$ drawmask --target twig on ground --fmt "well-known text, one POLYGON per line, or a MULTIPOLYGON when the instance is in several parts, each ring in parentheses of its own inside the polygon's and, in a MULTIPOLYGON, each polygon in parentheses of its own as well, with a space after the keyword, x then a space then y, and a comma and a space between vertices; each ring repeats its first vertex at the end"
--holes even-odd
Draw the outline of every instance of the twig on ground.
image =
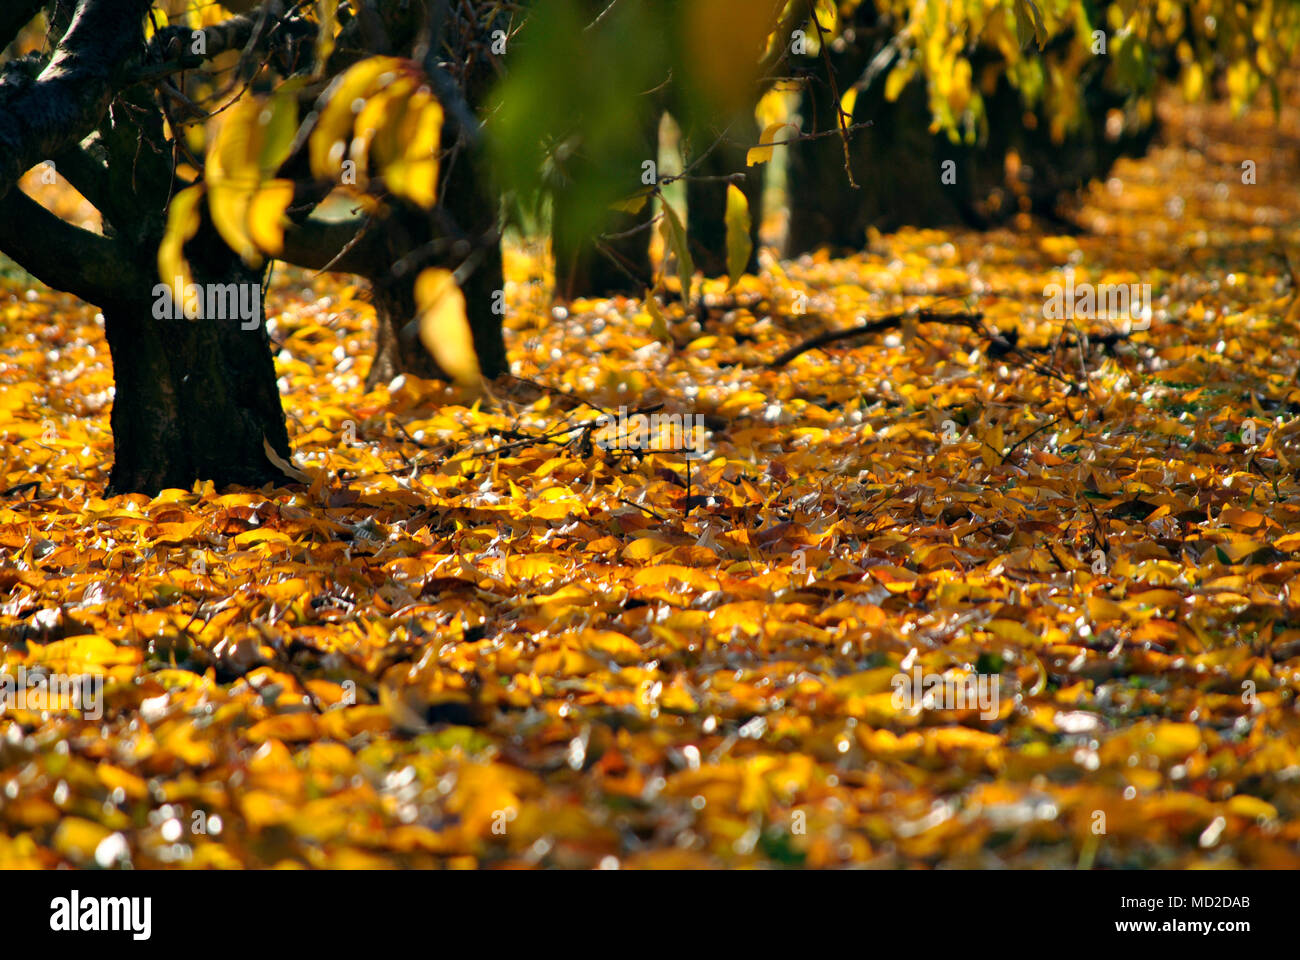
POLYGON ((921 310, 895 313, 847 329, 827 331, 804 341, 782 353, 768 364, 769 369, 783 366, 804 353, 838 341, 900 328, 905 320, 914 318, 918 323, 941 323, 965 327, 981 332, 980 323, 984 316, 982 312, 960 313, 950 313, 921 310))

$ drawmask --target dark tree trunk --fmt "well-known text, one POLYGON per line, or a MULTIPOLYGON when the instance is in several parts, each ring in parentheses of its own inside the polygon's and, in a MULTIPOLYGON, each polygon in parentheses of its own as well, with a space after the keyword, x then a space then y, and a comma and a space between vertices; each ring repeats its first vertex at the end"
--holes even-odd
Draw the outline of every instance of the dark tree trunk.
POLYGON ((246 268, 214 235, 206 238, 207 226, 187 248, 196 284, 249 284, 247 299, 258 289, 256 327, 236 316, 229 318, 156 318, 153 290, 141 289, 141 295, 101 303, 114 370, 115 396, 111 414, 115 453, 109 488, 111 494, 137 492, 152 495, 165 488, 189 489, 196 480, 211 480, 219 488, 232 484, 254 487, 287 480, 265 453, 264 440, 286 461, 291 456, 260 295, 260 272, 246 268))
POLYGON ((619 213, 612 215, 603 232, 611 238, 598 245, 592 237, 572 237, 573 205, 582 201, 568 193, 557 192, 553 199, 552 247, 555 265, 555 292, 557 299, 568 301, 585 297, 636 296, 653 284, 653 272, 649 254, 650 229, 647 225, 653 216, 653 203, 649 202, 636 214, 619 213))
POLYGON ((503 273, 500 252, 500 199, 489 186, 489 180, 470 151, 464 149, 453 161, 442 184, 442 205, 465 238, 466 255, 458 255, 452 246, 456 271, 467 273, 460 281, 460 292, 465 297, 465 316, 474 339, 474 352, 478 357, 478 368, 487 379, 493 380, 507 371, 506 342, 502 329, 506 300, 506 278, 503 273))
MULTIPOLYGON (((639 296, 653 284, 654 273, 649 253, 654 205, 649 200, 635 214, 611 210, 597 229, 600 238, 584 232, 579 226, 585 201, 582 184, 588 179, 590 168, 584 170, 580 162, 574 161, 575 169, 571 184, 555 189, 552 194, 552 252, 555 265, 555 297, 567 301, 585 297, 639 296)), ((658 162, 658 113, 652 113, 640 130, 640 157, 658 162)), ((627 197, 649 188, 635 177, 629 176, 624 187, 627 197)))
MULTIPOLYGON (((720 178, 739 173, 744 177, 737 185, 746 196, 750 210, 752 251, 745 270, 751 273, 757 272, 758 235, 762 216, 763 165, 748 167, 746 162, 748 146, 758 143, 759 131, 752 113, 734 120, 722 142, 693 169, 691 176, 695 178, 720 178)), ((727 274, 726 224, 725 219, 728 182, 721 179, 688 179, 686 185, 688 229, 688 241, 695 264, 707 277, 719 277, 727 274)), ((703 131, 690 137, 696 149, 709 149, 718 135, 703 131)))
MULTIPOLYGON (((923 83, 910 83, 895 103, 883 100, 883 83, 878 83, 859 97, 851 122, 872 124, 853 132, 848 149, 856 190, 851 187, 845 170, 844 147, 839 135, 825 136, 791 145, 788 185, 790 219, 786 250, 791 257, 826 245, 836 250, 861 250, 869 225, 888 231, 903 225, 935 226, 965 221, 972 173, 959 149, 929 132, 930 114, 923 83), (954 160, 952 183, 944 182, 944 162, 954 160)), ((826 84, 814 81, 804 92, 801 109, 806 131, 834 129, 836 103, 826 84)))
POLYGON ((384 284, 376 283, 372 285, 372 299, 377 319, 375 356, 366 381, 366 390, 391 382, 397 375, 410 374, 427 379, 449 380, 416 336, 403 335, 403 331, 416 316, 413 283, 409 278, 384 284))
POLYGON ((469 156, 462 156, 455 163, 444 184, 444 205, 460 227, 470 236, 472 249, 469 258, 474 263, 460 286, 466 302, 466 312, 480 369, 485 378, 494 379, 509 370, 503 331, 504 308, 504 282, 500 235, 500 199, 489 189, 487 180, 469 156))
POLYGON ((507 372, 509 368, 503 330, 503 321, 505 312, 503 262, 500 240, 496 239, 485 247, 482 259, 462 288, 466 299, 468 318, 481 371, 486 379, 494 379, 507 372))
MULTIPOLYGON (((1020 93, 1002 76, 985 99, 985 124, 977 144, 953 143, 946 134, 929 132, 930 110, 924 82, 914 78, 894 103, 884 101, 882 77, 858 97, 852 122, 872 125, 854 133, 850 148, 853 175, 861 190, 848 188, 841 139, 831 135, 791 146, 788 187, 790 222, 786 251, 791 257, 827 245, 835 249, 861 249, 869 226, 888 231, 904 226, 930 227, 963 224, 985 229, 1023 211, 1054 217, 1062 198, 1094 177, 1103 176, 1118 156, 1144 153, 1154 129, 1129 116, 1121 134, 1111 137, 1106 130, 1107 112, 1124 106, 1125 98, 1106 90, 1103 71, 1095 70, 1083 77, 1085 118, 1079 129, 1059 143, 1051 140, 1049 115, 1040 105, 1035 116, 1028 115, 1020 93), (1017 180, 1008 180, 1007 156, 1013 152, 1019 160, 1017 180)), ((806 132, 832 129, 836 113, 829 84, 815 76, 805 89, 800 108, 806 132)), ((835 61, 841 90, 858 78, 875 48, 849 49, 835 61)), ((986 65, 996 65, 1000 58, 990 52, 976 52, 974 71, 978 77, 986 65)))
MULTIPOLYGON (((462 259, 453 247, 453 258, 462 262, 456 267, 480 371, 485 378, 494 379, 509 370, 502 323, 505 311, 503 264, 501 249, 502 199, 494 188, 481 136, 463 136, 453 116, 444 125, 442 143, 451 145, 459 136, 460 150, 453 153, 441 187, 441 204, 468 241, 469 249, 462 259)), ((463 81, 465 100, 469 111, 477 111, 484 105, 498 78, 490 58, 475 57, 466 66, 463 81)), ((499 11, 491 26, 506 28, 505 15, 499 11)))

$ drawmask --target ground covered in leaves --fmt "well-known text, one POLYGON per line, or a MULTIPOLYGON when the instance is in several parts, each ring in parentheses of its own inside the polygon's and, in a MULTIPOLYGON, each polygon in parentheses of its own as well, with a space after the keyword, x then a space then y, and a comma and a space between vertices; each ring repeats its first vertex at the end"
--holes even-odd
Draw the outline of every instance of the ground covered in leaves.
POLYGON ((1082 198, 1083 235, 1061 236, 1040 225, 996 233, 914 232, 876 237, 861 256, 766 265, 731 294, 709 281, 704 311, 615 300, 551 311, 538 259, 522 248, 512 257, 509 343, 517 377, 475 403, 420 381, 363 393, 374 316, 356 287, 279 272, 269 301, 291 437, 311 487, 102 498, 111 457, 109 356, 93 310, 11 273, 0 299, 0 488, 0 649, 5 669, 105 675, 103 717, 10 709, 0 718, 0 866, 280 866, 1300 866, 1299 612, 1289 587, 1300 568, 1300 337, 1288 241, 1300 216, 1299 118, 1167 107, 1164 144, 1082 198), (1150 329, 1114 338, 1106 321, 1046 321, 1042 293, 1072 265, 1075 283, 1151 283, 1156 302, 1150 329), (655 406, 706 418, 705 455, 690 465, 681 454, 602 451, 589 424, 604 410, 655 406), (810 351, 776 370, 766 364, 802 338, 915 306, 982 312, 985 331, 927 322, 810 351), (890 681, 913 670, 996 681, 998 711, 898 708, 890 681), (1256 163, 1258 184, 1242 184, 1242 161, 1256 163))

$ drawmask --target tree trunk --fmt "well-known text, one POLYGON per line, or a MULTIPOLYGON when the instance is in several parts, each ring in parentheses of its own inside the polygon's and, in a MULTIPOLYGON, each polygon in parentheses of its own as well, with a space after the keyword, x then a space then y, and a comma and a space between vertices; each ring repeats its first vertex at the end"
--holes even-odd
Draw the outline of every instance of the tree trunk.
POLYGON ((448 376, 438 365, 416 337, 403 336, 402 331, 416 315, 413 285, 410 279, 383 284, 376 282, 372 284, 372 299, 377 319, 375 356, 366 381, 366 389, 370 390, 390 382, 399 375, 410 374, 426 379, 449 380, 448 376))
MULTIPOLYGON (((752 251, 745 272, 757 273, 758 236, 762 217, 763 165, 747 167, 748 146, 759 143, 759 129, 751 113, 733 120, 726 137, 692 172, 686 183, 688 241, 695 264, 708 278, 727 275, 727 258, 725 214, 729 182, 721 179, 695 179, 700 178, 718 178, 740 173, 744 179, 737 185, 746 196, 750 210, 752 251)), ((716 138, 705 130, 691 136, 692 145, 699 149, 708 149, 716 138)))
MULTIPOLYGON (((788 147, 787 188, 789 219, 785 253, 789 256, 796 256, 825 245, 835 248, 860 248, 865 238, 861 208, 866 198, 859 192, 851 191, 844 170, 843 145, 837 136, 824 136, 817 139, 794 143, 788 147)), ((810 133, 828 131, 835 118, 836 101, 826 84, 815 77, 806 86, 801 96, 800 108, 803 130, 810 133)), ((854 175, 861 185, 860 171, 855 164, 854 175)), ((855 122, 862 122, 862 118, 855 116, 855 122)), ((854 135, 861 138, 863 130, 854 135)))
POLYGON ((205 315, 195 320, 154 315, 164 309, 153 294, 101 303, 114 370, 115 394, 111 415, 115 455, 109 486, 110 495, 135 492, 153 495, 166 488, 190 489, 196 480, 211 480, 219 488, 233 484, 253 487, 287 480, 265 455, 265 441, 286 461, 291 457, 260 293, 260 272, 248 269, 213 236, 204 241, 202 235, 188 248, 196 285, 243 285, 244 303, 254 307, 255 320, 245 320, 223 303, 217 310, 228 318, 205 315))
POLYGON ((592 237, 578 236, 572 224, 576 210, 583 201, 578 190, 556 191, 553 196, 552 223, 552 249, 555 268, 555 297, 567 301, 582 298, 596 298, 620 295, 637 296, 653 283, 653 270, 649 256, 650 229, 647 225, 653 217, 654 204, 650 201, 636 214, 612 213, 602 231, 611 239, 601 240, 599 247, 592 237))
MULTIPOLYGON (((827 245, 836 250, 860 250, 865 243, 868 226, 891 231, 903 225, 938 226, 964 222, 969 206, 971 171, 962 148, 952 146, 944 136, 929 133, 930 112, 924 83, 913 81, 895 102, 885 101, 881 82, 859 96, 851 122, 872 124, 853 133, 849 146, 852 173, 859 190, 851 188, 845 171, 844 147, 838 134, 791 145, 788 186, 790 221, 786 253, 792 257, 827 245)), ((812 82, 805 90, 801 107, 805 131, 834 129, 836 103, 826 84, 812 82)))
POLYGON ((456 159, 443 184, 442 203, 457 225, 469 238, 470 251, 458 269, 468 266, 468 273, 460 284, 466 305, 466 312, 481 373, 488 379, 494 379, 509 370, 503 331, 505 285, 501 247, 501 199, 490 186, 490 179, 471 150, 466 150, 456 159))
MULTIPOLYGON (((555 298, 563 300, 617 296, 639 296, 653 284, 654 273, 649 253, 654 205, 649 199, 636 214, 609 210, 597 228, 602 237, 593 237, 577 225, 583 220, 584 206, 588 201, 583 192, 583 184, 592 180, 590 165, 584 170, 581 162, 575 160, 572 184, 552 192, 552 251, 555 268, 555 298)), ((640 130, 640 156, 657 164, 659 148, 659 113, 652 110, 640 130)), ((627 197, 649 188, 634 176, 629 176, 624 185, 627 197)))

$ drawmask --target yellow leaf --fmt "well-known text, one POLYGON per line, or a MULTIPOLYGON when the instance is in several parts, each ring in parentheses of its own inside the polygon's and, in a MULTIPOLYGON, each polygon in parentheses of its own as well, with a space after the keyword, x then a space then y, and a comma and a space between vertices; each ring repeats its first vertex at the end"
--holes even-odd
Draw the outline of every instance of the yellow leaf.
POLYGON ((333 81, 325 93, 326 104, 320 111, 318 119, 309 141, 310 164, 313 175, 320 179, 338 182, 356 116, 364 105, 364 100, 394 80, 406 61, 393 57, 373 57, 357 63, 333 81))
POLYGON ((1107 598, 1100 596, 1088 597, 1087 604, 1089 615, 1095 620, 1123 620, 1126 615, 1124 608, 1119 604, 1107 598))
POLYGON ((337 24, 337 14, 338 0, 316 0, 316 10, 319 27, 316 42, 316 72, 319 76, 324 70, 327 61, 334 49, 337 24))
POLYGON ((1195 102, 1200 100, 1204 91, 1204 70, 1199 62, 1193 61, 1184 68, 1181 82, 1182 90, 1185 99, 1189 102, 1195 102))
MULTIPOLYGON (((260 263, 261 257, 248 223, 251 204, 260 186, 283 160, 291 143, 291 131, 296 122, 296 108, 290 98, 286 96, 268 99, 249 97, 239 101, 217 121, 205 162, 205 181, 209 190, 208 201, 213 223, 225 241, 250 267, 260 263)), ((259 228, 274 241, 280 212, 273 207, 284 194, 284 187, 273 188, 270 201, 260 214, 259 228)))
POLYGON ((725 217, 729 288, 734 288, 748 265, 753 249, 751 234, 752 223, 747 199, 744 193, 733 183, 728 186, 725 217))
POLYGON ((777 138, 785 128, 790 128, 793 133, 797 133, 797 128, 792 124, 784 122, 770 124, 763 132, 759 144, 748 151, 746 161, 748 167, 768 162, 772 159, 775 147, 783 142, 777 138))
POLYGON ((666 319, 652 291, 647 290, 644 299, 646 309, 651 318, 651 334, 662 342, 671 343, 672 339, 666 319))
POLYGON ((101 762, 96 769, 97 776, 102 783, 111 790, 121 789, 125 795, 135 800, 141 799, 147 796, 148 790, 146 781, 134 774, 113 765, 101 762))
POLYGON ((428 268, 417 278, 415 291, 417 307, 419 311, 419 334, 421 341, 437 363, 455 382, 463 386, 477 386, 482 380, 467 316, 464 297, 451 272, 438 268, 428 268))
POLYGON ((1021 48, 1027 46, 1030 41, 1036 41, 1040 49, 1045 46, 1049 38, 1043 22, 1041 13, 1033 0, 1015 0, 1015 12, 1017 28, 1017 37, 1021 48))
POLYGON ((676 713, 694 713, 699 709, 695 700, 688 691, 681 685, 679 680, 675 680, 672 685, 664 689, 659 699, 659 704, 662 709, 676 713))
POLYGON ((184 301, 182 305, 186 316, 192 318, 197 317, 200 307, 197 298, 188 297, 185 292, 193 281, 189 265, 183 254, 183 246, 198 231, 199 219, 197 205, 204 193, 203 185, 199 184, 180 191, 174 196, 169 206, 166 228, 159 246, 157 258, 161 282, 174 291, 180 290, 184 301))
POLYGON ((917 68, 917 60, 906 60, 898 63, 890 72, 886 79, 884 93, 885 99, 889 102, 895 102, 914 75, 917 68))
POLYGON ((1198 749, 1201 744, 1201 733, 1196 724, 1186 723, 1164 722, 1157 725, 1151 733, 1148 747, 1151 753, 1165 760, 1181 759, 1198 749))
POLYGON ((283 714, 270 717, 256 724, 246 732, 247 739, 254 743, 260 743, 270 739, 292 742, 314 740, 318 733, 314 714, 299 711, 299 713, 283 714))
POLYGON ((948 98, 951 109, 954 115, 960 115, 966 108, 970 101, 972 92, 972 67, 970 61, 964 58, 958 58, 951 69, 950 84, 948 98))
POLYGON ((436 200, 436 190, 439 171, 438 153, 444 115, 441 106, 427 90, 420 90, 410 97, 404 110, 392 120, 376 141, 375 156, 388 188, 393 194, 405 197, 425 209, 432 208, 436 200), (387 162, 389 152, 399 147, 400 151, 392 162, 387 162), (387 140, 391 129, 394 140, 391 146, 387 140))
POLYGON ((140 652, 130 647, 119 647, 106 638, 95 634, 87 634, 53 642, 47 645, 31 644, 33 657, 37 663, 63 668, 63 672, 93 672, 99 667, 138 663, 142 657, 140 652))
POLYGON ((269 461, 287 476, 297 481, 310 484, 312 480, 310 476, 279 455, 274 449, 264 435, 263 440, 264 453, 269 461))
POLYGON ((271 542, 287 543, 291 542, 290 537, 285 533, 281 531, 262 528, 257 528, 239 533, 229 542, 237 547, 242 548, 262 543, 271 542))
POLYGON ((613 631, 603 630, 592 630, 584 634, 582 638, 583 644, 590 650, 599 651, 617 659, 632 663, 641 661, 643 652, 640 645, 625 635, 613 631))
POLYGON ((238 803, 244 818, 250 830, 259 831, 266 827, 284 823, 292 819, 294 812, 294 806, 284 799, 268 791, 252 790, 239 796, 238 803))
POLYGON ((566 647, 560 649, 547 651, 539 655, 534 662, 534 671, 541 676, 570 676, 585 675, 599 672, 602 668, 601 663, 582 651, 566 647))
POLYGON ((623 200, 611 204, 611 209, 633 215, 640 213, 654 192, 647 190, 635 194, 623 200))
POLYGON ((92 856, 100 842, 110 835, 111 831, 95 822, 74 816, 66 816, 61 820, 52 840, 52 845, 57 851, 65 856, 78 859, 92 856))
POLYGON ((384 145, 375 152, 376 166, 380 161, 380 153, 387 153, 386 161, 396 160, 400 150, 397 140, 397 132, 408 109, 411 105, 410 96, 417 88, 418 78, 409 74, 403 74, 367 98, 355 119, 348 153, 350 158, 356 162, 358 170, 364 172, 372 147, 379 139, 382 130, 384 145))
POLYGON ((845 117, 852 118, 859 92, 858 87, 854 86, 847 89, 841 98, 840 109, 845 117))
POLYGON ((292 180, 276 179, 263 184, 253 196, 248 206, 246 219, 249 237, 254 245, 264 253, 274 256, 279 255, 283 249, 284 228, 286 224, 285 211, 293 198, 294 186, 292 180))
POLYGON ((630 543, 622 552, 623 559, 634 561, 643 561, 651 559, 657 554, 671 548, 671 544, 651 537, 644 537, 630 543))
POLYGON ((247 216, 252 193, 220 183, 211 183, 208 196, 208 204, 214 225, 228 245, 250 266, 256 265, 260 258, 247 226, 247 216))
POLYGON ((1228 811, 1236 815, 1252 819, 1275 820, 1279 814, 1275 806, 1257 798, 1246 794, 1237 794, 1228 800, 1227 805, 1228 811))
POLYGON ((168 732, 164 735, 159 731, 159 739, 163 748, 190 766, 205 767, 214 762, 217 755, 208 741, 200 738, 190 718, 185 718, 170 725, 168 732))
POLYGON ((791 112, 791 102, 794 98, 789 91, 777 85, 764 94, 755 109, 755 118, 764 129, 775 126, 779 127, 789 122, 789 116, 791 112))
POLYGON ((985 629, 1000 639, 1031 649, 1041 644, 1040 638, 1018 621, 1009 619, 994 619, 988 623, 985 629))

